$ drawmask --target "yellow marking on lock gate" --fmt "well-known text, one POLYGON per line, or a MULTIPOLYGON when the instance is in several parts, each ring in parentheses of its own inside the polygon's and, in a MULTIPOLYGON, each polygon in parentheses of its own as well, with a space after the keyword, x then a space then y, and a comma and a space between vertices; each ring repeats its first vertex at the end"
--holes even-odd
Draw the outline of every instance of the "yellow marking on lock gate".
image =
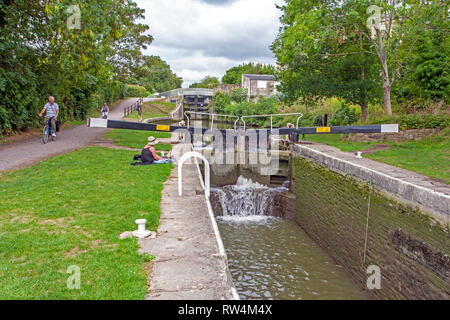
POLYGON ((331 127, 317 127, 316 130, 317 128, 317 133, 330 133, 331 131, 331 127))
POLYGON ((164 125, 157 125, 156 128, 157 131, 168 131, 166 132, 170 131, 170 126, 164 125))

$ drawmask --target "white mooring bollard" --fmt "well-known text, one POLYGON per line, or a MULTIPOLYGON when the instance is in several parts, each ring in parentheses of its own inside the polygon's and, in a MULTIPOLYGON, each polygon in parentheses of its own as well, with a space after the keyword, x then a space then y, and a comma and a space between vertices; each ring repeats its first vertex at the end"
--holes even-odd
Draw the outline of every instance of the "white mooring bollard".
POLYGON ((151 233, 151 231, 147 230, 146 229, 146 225, 145 227, 147 220, 145 219, 139 219, 135 220, 135 222, 138 226, 138 230, 137 230, 133 232, 133 236, 137 237, 138 238, 144 238, 148 237, 151 233))
POLYGON ((362 156, 362 152, 357 152, 357 154, 356 158, 360 159, 364 158, 362 156))

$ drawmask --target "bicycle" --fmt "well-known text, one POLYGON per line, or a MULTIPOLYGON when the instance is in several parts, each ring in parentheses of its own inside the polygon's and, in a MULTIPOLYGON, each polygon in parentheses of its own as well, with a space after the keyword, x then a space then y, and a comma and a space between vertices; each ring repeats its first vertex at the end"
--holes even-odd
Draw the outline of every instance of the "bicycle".
POLYGON ((56 138, 53 134, 50 122, 50 118, 46 116, 45 121, 45 125, 43 131, 43 143, 46 144, 48 143, 49 139, 50 136, 51 138, 51 140, 55 142, 56 138))

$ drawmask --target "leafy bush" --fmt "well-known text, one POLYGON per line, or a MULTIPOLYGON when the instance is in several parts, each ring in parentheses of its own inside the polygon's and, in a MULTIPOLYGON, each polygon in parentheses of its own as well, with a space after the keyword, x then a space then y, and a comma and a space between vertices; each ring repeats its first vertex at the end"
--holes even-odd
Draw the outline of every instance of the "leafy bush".
POLYGON ((239 103, 245 101, 247 98, 247 94, 248 92, 246 88, 236 88, 231 91, 231 97, 232 101, 239 103))
POLYGON ((212 102, 210 106, 214 109, 214 112, 224 114, 225 112, 225 107, 230 104, 231 104, 231 97, 227 93, 221 92, 217 92, 214 96, 212 100, 212 102))
POLYGON ((433 115, 427 114, 423 115, 415 113, 417 114, 412 114, 382 118, 371 122, 374 124, 399 123, 401 130, 416 129, 446 128, 450 126, 450 118, 446 115, 433 115))
POLYGON ((317 115, 314 119, 313 126, 323 126, 323 117, 321 115, 317 115))
POLYGON ((132 85, 129 84, 125 85, 125 91, 124 95, 128 97, 146 97, 150 95, 150 91, 149 93, 144 87, 137 85, 132 85))
POLYGON ((444 128, 450 126, 450 118, 442 115, 428 115, 420 116, 416 114, 412 114, 408 115, 400 116, 397 121, 399 124, 402 130, 411 129, 439 128, 444 128))
POLYGON ((340 107, 334 112, 332 117, 330 120, 330 125, 335 126, 343 126, 350 125, 356 122, 357 120, 356 112, 347 105, 348 104, 342 103, 340 107))

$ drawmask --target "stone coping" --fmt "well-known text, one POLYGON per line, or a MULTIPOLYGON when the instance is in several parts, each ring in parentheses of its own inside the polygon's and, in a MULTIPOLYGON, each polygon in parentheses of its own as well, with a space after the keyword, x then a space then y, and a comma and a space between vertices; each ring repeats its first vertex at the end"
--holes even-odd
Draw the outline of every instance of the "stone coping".
POLYGON ((369 159, 364 158, 358 159, 351 153, 342 152, 336 148, 330 146, 318 144, 306 145, 296 144, 291 147, 292 154, 297 155, 323 165, 333 171, 343 174, 348 174, 371 184, 378 189, 396 197, 399 200, 404 202, 409 205, 417 206, 427 214, 440 221, 448 225, 450 220, 450 186, 420 174, 369 159))

